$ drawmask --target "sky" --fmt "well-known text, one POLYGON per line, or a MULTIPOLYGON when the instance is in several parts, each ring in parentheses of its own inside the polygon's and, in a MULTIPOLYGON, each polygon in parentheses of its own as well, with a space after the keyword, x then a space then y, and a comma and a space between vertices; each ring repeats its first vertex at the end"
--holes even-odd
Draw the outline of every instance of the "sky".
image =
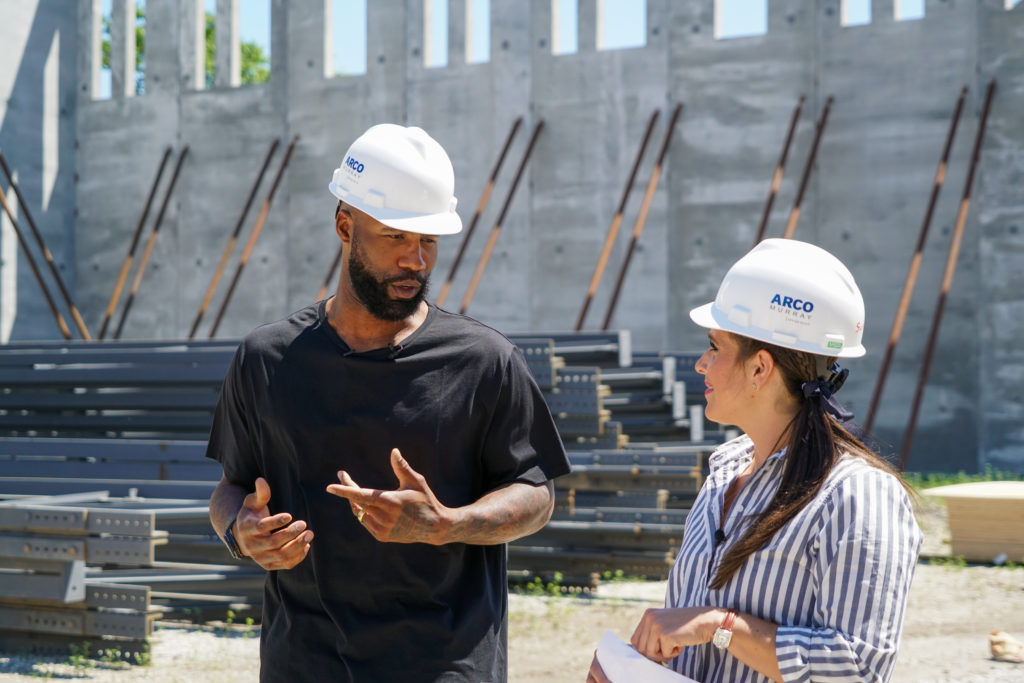
MULTIPOLYGON (((366 73, 366 0, 325 0, 331 4, 333 13, 332 32, 333 54, 327 57, 335 75, 366 73)), ((605 14, 603 25, 606 33, 598 41, 606 50, 643 46, 647 32, 644 0, 602 0, 605 14)), ((748 37, 763 34, 767 29, 767 0, 716 0, 720 14, 716 25, 717 37, 723 39, 748 37)), ((242 42, 253 42, 263 47, 266 54, 270 54, 270 0, 240 0, 240 34, 242 42)), ((466 0, 471 22, 473 39, 467 58, 470 63, 488 62, 490 50, 488 31, 490 0, 466 0)), ((432 48, 425 56, 428 66, 445 66, 447 59, 447 0, 424 0, 434 7, 429 31, 432 48)), ((553 45, 556 53, 571 53, 577 50, 576 19, 578 0, 552 0, 558 18, 558 33, 554 36, 553 45)), ((843 0, 842 19, 845 25, 861 25, 871 23, 871 0, 843 0)), ((924 0, 897 0, 898 20, 914 20, 924 17, 924 0)), ((102 75, 101 98, 109 97, 109 70, 102 75)), ((110 16, 112 0, 102 0, 101 6, 104 16, 110 16)), ((207 12, 215 13, 216 0, 204 0, 207 12)), ((1006 0, 1008 8, 1023 0, 1006 0)), ((145 7, 145 0, 136 0, 138 6, 145 7)))

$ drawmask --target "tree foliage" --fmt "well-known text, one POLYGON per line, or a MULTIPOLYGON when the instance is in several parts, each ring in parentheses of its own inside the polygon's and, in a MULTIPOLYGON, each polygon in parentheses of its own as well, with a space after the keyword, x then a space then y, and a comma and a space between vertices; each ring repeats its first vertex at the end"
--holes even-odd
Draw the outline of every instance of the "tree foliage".
MULTIPOLYGON (((241 82, 244 85, 267 82, 270 76, 269 57, 258 43, 242 41, 240 46, 241 50, 241 82)), ((135 33, 136 43, 136 60, 135 68, 136 94, 143 94, 145 90, 145 53, 146 17, 144 8, 137 8, 135 33)), ((207 11, 205 15, 205 55, 204 64, 206 88, 214 87, 216 65, 215 16, 207 11)), ((104 17, 102 28, 102 68, 111 69, 111 17, 104 17)))

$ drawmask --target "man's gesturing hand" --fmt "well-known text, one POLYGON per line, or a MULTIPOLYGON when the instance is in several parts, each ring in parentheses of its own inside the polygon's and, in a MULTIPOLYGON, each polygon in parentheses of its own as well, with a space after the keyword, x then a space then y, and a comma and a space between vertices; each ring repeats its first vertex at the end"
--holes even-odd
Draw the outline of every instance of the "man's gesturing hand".
POLYGON ((451 528, 453 512, 439 502, 422 475, 414 470, 395 447, 391 452, 391 464, 398 480, 398 488, 392 491, 361 488, 344 470, 337 472, 340 483, 326 486, 329 493, 349 500, 353 512, 370 533, 379 541, 406 543, 420 542, 438 545, 445 543, 446 532, 451 528))
POLYGON ((292 515, 288 513, 270 514, 268 504, 271 497, 270 486, 264 478, 258 477, 255 483, 255 491, 245 497, 236 518, 233 533, 241 551, 266 570, 291 569, 304 559, 309 551, 313 533, 302 520, 292 521, 292 515))

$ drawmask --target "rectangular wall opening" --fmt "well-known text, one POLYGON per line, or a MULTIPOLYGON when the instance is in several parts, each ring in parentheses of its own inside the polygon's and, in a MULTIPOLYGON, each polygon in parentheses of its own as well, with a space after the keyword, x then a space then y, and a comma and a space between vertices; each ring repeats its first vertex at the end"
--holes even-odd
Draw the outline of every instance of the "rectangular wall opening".
POLYGON ((635 0, 598 0, 597 19, 597 50, 610 50, 642 47, 646 46, 647 23, 646 2, 639 2, 635 0))
POLYGON ((871 0, 842 0, 841 5, 841 26, 851 26, 866 25, 871 23, 871 0))
MULTIPOLYGON (((145 0, 135 0, 135 17, 125 37, 131 44, 129 53, 134 55, 135 64, 130 77, 135 83, 128 91, 137 95, 145 94, 145 33, 146 29, 145 0)), ((100 4, 101 20, 101 62, 98 92, 94 94, 94 99, 99 100, 111 99, 113 95, 112 54, 113 0, 103 0, 100 4)))
POLYGON ((715 0, 714 11, 714 33, 715 39, 730 39, 765 35, 767 31, 767 0, 715 0))
POLYGON ((331 76, 353 76, 366 74, 367 68, 367 0, 332 0, 331 54, 329 62, 331 76))
POLYGON ((272 20, 270 0, 240 0, 239 13, 239 24, 241 80, 242 86, 267 82, 271 76, 271 42, 272 20))
POLYGON ((922 19, 925 15, 925 0, 894 0, 894 17, 896 21, 915 20, 922 19))
POLYGON ((146 93, 145 80, 145 54, 146 20, 146 4, 145 0, 136 0, 135 20, 134 24, 135 54, 135 68, 134 72, 135 88, 136 95, 142 95, 146 93))
POLYGON ((551 28, 552 42, 552 54, 556 55, 571 54, 578 52, 578 9, 577 0, 552 0, 552 24, 551 28))
POLYGON ((490 0, 466 0, 466 62, 470 64, 490 62, 490 0))
POLYGON ((423 50, 424 66, 428 68, 438 68, 448 66, 448 0, 423 0, 424 6, 424 46, 423 50))

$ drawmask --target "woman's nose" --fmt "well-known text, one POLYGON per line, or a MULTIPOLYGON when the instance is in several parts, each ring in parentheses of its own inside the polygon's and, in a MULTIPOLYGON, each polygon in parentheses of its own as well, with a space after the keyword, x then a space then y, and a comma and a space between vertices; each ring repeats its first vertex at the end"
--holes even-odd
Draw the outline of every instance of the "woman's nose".
POLYGON ((702 375, 706 374, 706 364, 707 350, 698 359, 695 363, 694 367, 697 372, 702 375))

